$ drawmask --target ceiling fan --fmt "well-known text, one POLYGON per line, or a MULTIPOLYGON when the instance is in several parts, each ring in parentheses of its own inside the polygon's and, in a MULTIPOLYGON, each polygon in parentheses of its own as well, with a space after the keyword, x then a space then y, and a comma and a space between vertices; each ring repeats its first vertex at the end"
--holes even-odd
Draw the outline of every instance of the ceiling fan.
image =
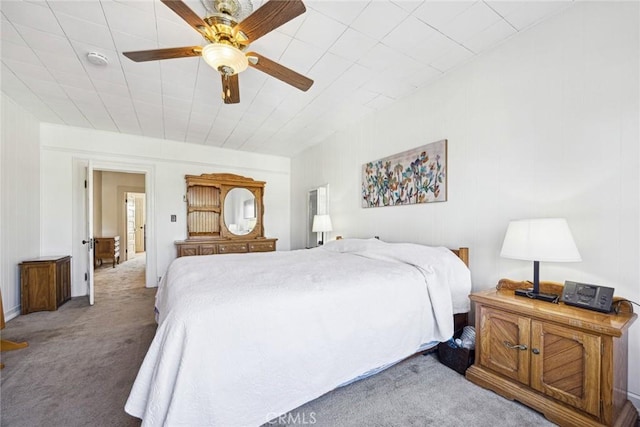
POLYGON ((248 48, 249 44, 305 12, 306 8, 301 0, 269 0, 254 12, 242 20, 238 19, 244 6, 240 0, 211 0, 213 8, 206 7, 210 12, 205 18, 201 18, 181 0, 160 0, 167 6, 202 35, 207 43, 203 46, 194 46, 137 51, 123 52, 125 56, 134 61, 139 62, 198 56, 202 56, 207 63, 221 74, 223 91, 222 96, 225 104, 240 103, 238 74, 250 66, 303 91, 307 91, 313 84, 312 80, 255 52, 243 52, 248 48))

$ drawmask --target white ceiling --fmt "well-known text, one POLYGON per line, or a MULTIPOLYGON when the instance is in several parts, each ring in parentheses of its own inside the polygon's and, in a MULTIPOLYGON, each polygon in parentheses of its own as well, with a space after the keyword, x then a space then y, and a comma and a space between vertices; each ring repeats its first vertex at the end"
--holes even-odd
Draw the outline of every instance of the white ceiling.
MULTIPOLYGON (((240 75, 240 104, 226 106, 221 99, 220 75, 198 57, 136 63, 120 54, 125 51, 199 45, 205 41, 184 21, 158 0, 118 0, 46 1, 1 0, 1 18, 2 91, 42 121, 291 157, 363 116, 407 96, 440 77, 444 73, 519 32, 573 4, 569 1, 518 1, 306 0, 307 12, 253 43, 249 48, 316 81, 308 92, 302 92, 251 67, 240 75), (90 51, 108 56, 108 66, 96 66, 86 59, 90 51)), ((185 1, 201 17, 206 10, 199 0, 185 1)), ((253 0, 255 11, 265 0, 253 0)))

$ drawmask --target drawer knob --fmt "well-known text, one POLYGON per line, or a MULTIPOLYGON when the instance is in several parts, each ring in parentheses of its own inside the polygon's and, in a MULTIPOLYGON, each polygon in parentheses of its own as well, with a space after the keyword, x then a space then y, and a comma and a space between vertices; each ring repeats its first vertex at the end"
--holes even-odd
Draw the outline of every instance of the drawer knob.
POLYGON ((533 348, 532 351, 532 353, 537 355, 540 354, 540 350, 537 348, 533 348))
POLYGON ((510 342, 505 340, 506 341, 503 341, 504 346, 510 349, 514 349, 523 350, 521 351, 527 350, 527 346, 522 344, 518 345, 511 344, 510 342))

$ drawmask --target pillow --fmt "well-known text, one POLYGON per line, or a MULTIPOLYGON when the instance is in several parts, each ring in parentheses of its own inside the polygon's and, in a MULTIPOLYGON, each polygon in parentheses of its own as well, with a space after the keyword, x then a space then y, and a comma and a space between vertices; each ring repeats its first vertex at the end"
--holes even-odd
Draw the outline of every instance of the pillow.
POLYGON ((385 246, 387 244, 375 238, 364 239, 348 238, 346 239, 334 240, 326 243, 321 247, 326 250, 343 253, 346 252, 358 252, 373 248, 374 247, 385 246))

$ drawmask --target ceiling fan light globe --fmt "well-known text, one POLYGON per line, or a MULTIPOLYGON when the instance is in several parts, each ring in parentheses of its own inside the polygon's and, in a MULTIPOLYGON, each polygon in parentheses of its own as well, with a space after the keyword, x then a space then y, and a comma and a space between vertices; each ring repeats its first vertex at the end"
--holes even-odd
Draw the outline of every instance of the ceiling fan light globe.
POLYGON ((202 52, 203 59, 213 68, 218 71, 225 70, 225 74, 230 75, 237 74, 245 70, 248 66, 248 61, 244 53, 238 49, 230 45, 219 43, 212 43, 203 47, 202 52), (228 73, 230 69, 232 72, 228 73))

